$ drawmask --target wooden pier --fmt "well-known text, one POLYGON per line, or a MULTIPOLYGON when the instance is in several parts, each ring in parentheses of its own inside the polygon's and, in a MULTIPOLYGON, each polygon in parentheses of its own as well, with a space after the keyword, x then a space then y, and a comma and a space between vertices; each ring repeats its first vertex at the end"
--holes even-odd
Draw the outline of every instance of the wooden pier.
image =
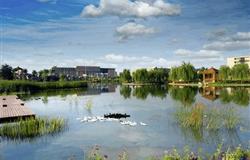
POLYGON ((25 106, 24 102, 20 100, 17 96, 0 96, 0 123, 4 121, 12 120, 16 119, 21 118, 35 117, 35 115, 30 109, 25 106))

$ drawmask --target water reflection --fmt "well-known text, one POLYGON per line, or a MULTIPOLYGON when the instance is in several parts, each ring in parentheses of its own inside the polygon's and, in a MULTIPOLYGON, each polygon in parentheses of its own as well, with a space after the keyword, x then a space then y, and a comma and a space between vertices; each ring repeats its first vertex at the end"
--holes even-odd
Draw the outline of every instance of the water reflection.
MULTIPOLYGON (((141 87, 119 86, 120 95, 125 99, 129 99, 133 97, 142 100, 146 100, 149 96, 153 97, 157 97, 162 99, 166 98, 169 92, 172 99, 179 102, 185 106, 191 106, 196 101, 196 97, 198 93, 204 98, 210 101, 214 101, 219 99, 223 104, 233 103, 240 106, 248 106, 250 103, 250 88, 242 87, 233 88, 211 87, 206 87, 202 88, 194 87, 162 86, 139 86, 141 87)), ((89 95, 99 95, 103 93, 113 93, 116 91, 117 85, 111 85, 93 84, 87 89, 78 89, 56 90, 49 90, 38 92, 28 92, 24 94, 19 94, 19 97, 24 100, 41 99, 45 105, 48 103, 48 97, 53 96, 59 96, 64 98, 70 95, 82 96, 89 95)))
POLYGON ((158 97, 162 99, 167 97, 168 90, 166 86, 160 86, 154 85, 156 86, 137 86, 132 89, 130 86, 121 86, 120 89, 120 94, 126 99, 127 99, 131 97, 131 94, 138 99, 145 100, 147 99, 150 94, 153 97, 158 97))
POLYGON ((88 89, 82 88, 84 89, 74 89, 56 90, 47 90, 35 92, 31 92, 19 93, 18 95, 21 99, 26 100, 36 100, 41 99, 45 105, 46 104, 48 103, 48 97, 55 96, 59 96, 62 98, 64 98, 70 95, 82 96, 87 95, 99 95, 103 93, 115 92, 115 90, 117 86, 115 85, 107 85, 93 84, 88 87, 88 89))
POLYGON ((172 98, 173 99, 180 102, 185 106, 189 106, 193 104, 195 102, 195 98, 197 94, 198 88, 196 87, 180 87, 174 86, 170 88, 170 94, 172 98))
POLYGON ((203 97, 209 100, 213 101, 217 99, 221 99, 220 100, 223 104, 227 104, 231 102, 232 102, 240 106, 247 106, 249 105, 250 97, 250 88, 240 87, 227 88, 215 87, 207 87, 205 88, 200 88, 200 90, 199 91, 202 96, 203 97))

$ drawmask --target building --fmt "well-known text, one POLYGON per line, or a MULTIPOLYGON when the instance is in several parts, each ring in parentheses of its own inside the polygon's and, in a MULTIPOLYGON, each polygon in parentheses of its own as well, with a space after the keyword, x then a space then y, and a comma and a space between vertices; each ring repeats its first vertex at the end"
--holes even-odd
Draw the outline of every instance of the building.
POLYGON ((52 70, 52 74, 57 76, 64 75, 70 77, 104 77, 111 77, 111 78, 116 76, 116 72, 114 68, 102 68, 98 66, 78 66, 74 68, 60 67, 53 67, 52 70))
POLYGON ((227 64, 231 69, 234 65, 239 64, 248 64, 249 68, 250 66, 250 56, 240 56, 238 57, 231 57, 227 58, 227 64))
POLYGON ((202 71, 199 73, 203 75, 202 78, 203 76, 203 83, 207 83, 216 82, 218 79, 218 74, 219 74, 218 70, 212 67, 212 68, 202 71))
POLYGON ((51 72, 52 70, 52 74, 57 76, 64 75, 68 77, 76 77, 76 69, 72 67, 52 67, 51 72))

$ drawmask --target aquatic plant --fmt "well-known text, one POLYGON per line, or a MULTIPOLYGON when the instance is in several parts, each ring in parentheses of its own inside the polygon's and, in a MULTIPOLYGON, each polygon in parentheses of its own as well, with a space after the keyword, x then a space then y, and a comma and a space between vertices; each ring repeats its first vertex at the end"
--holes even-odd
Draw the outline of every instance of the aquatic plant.
POLYGON ((14 140, 31 139, 37 137, 39 137, 45 135, 53 135, 60 132, 65 128, 66 124, 65 120, 61 118, 51 118, 53 119, 45 118, 30 118, 28 119, 22 120, 12 123, 7 123, 0 126, 0 136, 3 138, 14 140))
MULTIPOLYGON (((222 143, 218 145, 216 150, 212 153, 203 153, 201 149, 200 149, 196 152, 191 151, 189 147, 190 146, 185 146, 182 150, 178 150, 175 148, 165 151, 162 155, 145 157, 145 160, 248 160, 250 157, 250 151, 249 149, 245 149, 240 146, 233 148, 228 148, 222 149, 224 148, 222 143)), ((129 160, 129 156, 127 152, 125 151, 124 151, 115 158, 102 153, 101 151, 101 147, 97 146, 94 146, 90 151, 87 156, 87 160, 105 160, 112 159, 125 160, 129 160)))
POLYGON ((49 82, 42 82, 26 81, 22 81, 18 80, 14 81, 1 80, 0 83, 0 93, 2 93, 7 92, 5 93, 14 92, 29 92, 42 90, 53 89, 62 89, 79 88, 86 88, 87 86, 87 82, 83 81, 67 81, 49 82))
POLYGON ((200 103, 198 103, 191 107, 182 107, 178 109, 177 110, 175 114, 177 121, 182 127, 187 128, 201 129, 216 130, 223 128, 229 129, 233 129, 240 123, 240 119, 235 109, 231 107, 217 108, 212 107, 210 108, 200 103))

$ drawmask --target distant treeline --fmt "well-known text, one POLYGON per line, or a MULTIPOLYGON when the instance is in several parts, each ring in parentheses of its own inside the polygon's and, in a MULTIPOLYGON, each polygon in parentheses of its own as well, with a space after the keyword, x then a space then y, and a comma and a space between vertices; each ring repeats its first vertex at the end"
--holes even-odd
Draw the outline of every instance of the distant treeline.
POLYGON ((135 83, 162 83, 162 84, 167 82, 169 74, 169 69, 163 68, 155 68, 150 70, 144 69, 138 69, 131 74, 129 69, 124 69, 123 72, 121 72, 119 77, 120 77, 121 82, 128 83, 134 82, 135 83))
MULTIPOLYGON (((144 69, 139 69, 135 70, 132 74, 129 69, 124 69, 120 74, 120 81, 124 83, 157 83, 178 82, 190 83, 195 82, 201 82, 202 80, 202 76, 201 72, 208 69, 204 67, 197 69, 190 63, 187 63, 183 62, 180 66, 176 66, 171 68, 172 69, 160 68, 155 68, 150 70, 144 69)), ((229 68, 230 67, 224 65, 220 67, 218 71, 219 71, 218 80, 220 82, 237 82, 235 83, 241 82, 239 83, 246 82, 250 82, 250 70, 248 65, 246 64, 237 64, 233 66, 235 67, 229 68)))

